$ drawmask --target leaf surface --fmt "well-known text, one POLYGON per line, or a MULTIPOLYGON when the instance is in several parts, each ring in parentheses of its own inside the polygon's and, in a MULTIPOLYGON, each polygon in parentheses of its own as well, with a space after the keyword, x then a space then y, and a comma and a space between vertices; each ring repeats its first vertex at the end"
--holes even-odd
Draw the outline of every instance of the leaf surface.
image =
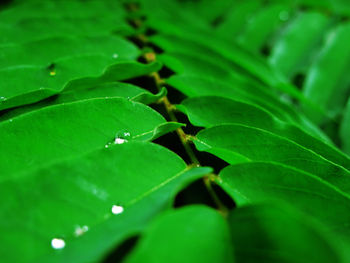
POLYGON ((183 101, 182 104, 185 108, 184 110, 187 114, 192 124, 197 126, 208 127, 224 124, 239 124, 259 128, 273 133, 280 136, 285 137, 306 148, 311 150, 329 160, 337 164, 339 164, 350 170, 350 159, 336 148, 328 143, 330 139, 321 141, 305 132, 295 125, 280 121, 268 112, 257 106, 240 101, 211 96, 204 96, 200 97, 190 98, 183 101))
POLYGON ((241 158, 243 156, 247 159, 253 161, 269 161, 282 163, 313 174, 332 184, 346 192, 350 192, 350 172, 341 166, 327 160, 312 151, 301 146, 288 139, 266 131, 261 129, 235 124, 227 124, 212 127, 199 132, 194 140, 197 149, 206 151, 223 158, 226 161, 232 164, 238 162, 242 162, 241 158), (225 156, 221 155, 220 149, 225 150, 225 156), (241 157, 239 159, 236 158, 237 154, 241 157))
MULTIPOLYGON (((7 161, 1 163, 1 179, 9 178, 15 174, 28 169, 34 169, 38 166, 45 165, 55 161, 80 155, 94 150, 101 149, 119 139, 116 144, 134 139, 141 140, 151 140, 159 126, 168 126, 162 116, 145 105, 120 98, 109 98, 107 99, 96 99, 86 100, 49 107, 20 116, 0 123, 1 149, 8 149, 0 152, 0 159, 7 161)), ((167 132, 170 131, 163 127, 160 131, 167 132)), ((179 125, 168 124, 174 129, 179 125)))
POLYGON ((304 213, 312 216, 327 226, 329 230, 334 232, 344 241, 349 242, 348 235, 350 231, 348 223, 350 219, 349 207, 350 205, 349 196, 328 183, 311 174, 280 164, 267 162, 252 162, 229 166, 221 171, 219 182, 226 191, 235 199, 236 203, 240 206, 247 204, 268 203, 276 203, 280 204, 287 203, 296 208, 304 213))
POLYGON ((235 250, 235 254, 236 262, 242 262, 251 263, 255 262, 274 263, 286 262, 291 263, 316 262, 343 262, 336 246, 335 240, 328 235, 321 226, 317 225, 306 217, 293 210, 274 205, 252 205, 239 208, 231 213, 228 220, 230 225, 233 246, 235 250))
POLYGON ((40 259, 44 262, 58 261, 62 263, 62 257, 69 255, 69 260, 76 256, 75 262, 83 262, 101 259, 112 248, 127 238, 140 232, 153 216, 169 206, 176 191, 211 170, 207 168, 188 170, 184 162, 176 155, 163 147, 154 144, 142 142, 130 142, 98 150, 85 155, 63 161, 40 169, 25 173, 20 177, 10 179, 1 182, 2 195, 10 197, 2 206, 1 213, 1 241, 6 244, 5 262, 27 262, 40 259), (65 248, 57 246, 57 239, 65 241, 65 248), (97 247, 95 242, 102 242, 97 247), (85 249, 91 245, 90 251, 85 249))
POLYGON ((160 63, 154 63, 149 65, 145 65, 135 62, 122 62, 116 63, 112 56, 108 57, 101 55, 84 55, 61 59, 50 65, 46 66, 34 66, 26 65, 7 68, 0 70, 0 77, 9 80, 5 83, 0 84, 0 110, 8 109, 14 107, 23 105, 33 103, 57 94, 63 91, 72 90, 85 89, 105 83, 129 79, 135 77, 152 72, 160 67, 160 63))
POLYGON ((154 263, 159 262, 184 262, 188 263, 203 262, 232 262, 232 250, 230 242, 228 225, 219 213, 209 208, 201 206, 190 206, 174 211, 170 211, 156 219, 145 232, 141 239, 130 256, 126 258, 125 263, 142 262, 150 262, 154 263), (167 236, 167 242, 164 242, 164 236, 167 236))
MULTIPOLYGON (((307 98, 326 112, 328 117, 333 118, 337 117, 345 107, 349 91, 350 79, 348 73, 348 68, 350 64, 350 56, 349 47, 343 43, 348 43, 350 40, 350 23, 346 23, 338 26, 327 36, 324 46, 318 58, 310 69, 303 88, 303 92, 307 98)), ((316 111, 311 108, 304 105, 304 109, 306 113, 315 123, 319 124, 325 121, 325 118, 316 111)))

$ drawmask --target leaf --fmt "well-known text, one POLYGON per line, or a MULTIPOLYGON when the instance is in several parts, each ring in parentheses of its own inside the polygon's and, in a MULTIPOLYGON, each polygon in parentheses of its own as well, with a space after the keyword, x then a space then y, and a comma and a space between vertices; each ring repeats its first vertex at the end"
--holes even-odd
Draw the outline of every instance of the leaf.
POLYGON ((117 36, 110 35, 112 36, 86 37, 68 36, 47 38, 22 44, 17 44, 2 46, 0 46, 1 53, 0 56, 0 68, 5 68, 23 65, 27 65, 48 66, 56 60, 67 57, 71 57, 81 55, 102 55, 113 58, 116 62, 128 60, 135 60, 140 53, 137 47, 133 44, 117 36))
POLYGON ((349 196, 325 181, 311 174, 281 164, 266 162, 252 162, 229 166, 222 170, 220 174, 219 184, 225 189, 227 193, 233 197, 236 203, 240 206, 247 204, 268 203, 275 203, 283 204, 285 202, 305 213, 312 216, 324 224, 331 230, 348 243, 348 235, 350 231, 348 223, 350 219, 349 206, 349 196))
POLYGON ((149 226, 131 254, 125 260, 126 263, 139 262, 192 262, 232 262, 232 249, 230 245, 229 230, 227 224, 220 214, 209 208, 202 206, 190 206, 177 210, 168 212, 159 217, 149 226), (163 242, 166 235, 168 242, 163 242))
POLYGON ((103 2, 94 0, 87 3, 79 1, 47 1, 43 2, 37 1, 31 1, 12 6, 12 8, 5 9, 1 14, 1 18, 3 22, 10 23, 15 23, 19 20, 25 18, 48 17, 56 17, 62 19, 68 17, 94 17, 98 15, 104 15, 108 14, 112 15, 115 11, 114 16, 119 17, 125 13, 123 9, 121 9, 121 2, 103 2))
POLYGON ((33 2, 26 2, 5 10, 0 13, 0 44, 19 43, 23 43, 50 37, 76 35, 85 36, 109 34, 113 31, 130 31, 130 27, 126 22, 123 17, 125 13, 120 2, 90 1, 87 3, 79 1, 48 1, 42 2, 37 1, 33 2))
POLYGON ((349 156, 350 152, 350 140, 349 136, 350 132, 350 98, 345 109, 343 118, 341 123, 340 132, 341 139, 342 141, 343 149, 349 156))
POLYGON ((106 35, 113 31, 118 32, 127 32, 132 31, 129 25, 128 25, 122 20, 114 16, 99 16, 91 18, 77 17, 70 17, 64 19, 52 17, 24 18, 12 25, 5 23, 0 20, 0 45, 6 45, 10 43, 24 43, 32 41, 36 41, 45 38, 73 35, 82 36, 94 36, 106 35))
POLYGON ((86 87, 86 89, 65 91, 54 96, 48 98, 39 102, 12 109, 0 115, 0 121, 7 120, 13 118, 22 114, 37 110, 45 107, 65 103, 73 102, 81 100, 96 98, 118 97, 122 97, 137 102, 148 104, 155 102, 161 98, 166 94, 166 88, 162 89, 158 94, 153 94, 148 91, 141 88, 137 86, 130 84, 118 82, 107 82, 96 86, 90 87, 86 87))
POLYGON ((322 262, 326 263, 331 262, 346 262, 342 260, 335 242, 321 226, 317 225, 309 219, 293 210, 273 205, 251 205, 239 208, 231 213, 228 220, 231 228, 232 241, 235 252, 236 262, 264 262, 268 263, 279 262, 301 263, 306 262, 322 262))
POLYGON ((207 127, 223 124, 240 124, 265 130, 286 138, 324 157, 325 158, 350 170, 350 159, 336 148, 329 144, 329 139, 321 141, 305 132, 295 125, 280 121, 268 112, 255 105, 242 102, 236 100, 232 100, 219 97, 209 96, 201 96, 203 97, 190 98, 183 101, 184 111, 188 116, 192 124, 196 126, 207 127))
POLYGON ((99 260, 114 246, 143 229, 154 216, 169 205, 176 191, 211 170, 207 168, 188 170, 184 162, 177 155, 162 147, 154 144, 142 142, 129 142, 106 149, 98 150, 76 158, 71 158, 44 168, 25 173, 20 177, 12 178, 1 182, 2 195, 10 198, 2 205, 1 222, 1 243, 6 244, 6 253, 2 258, 7 262, 26 262, 41 259, 45 262, 53 261, 69 255, 69 261, 74 257, 78 258, 73 262, 82 262, 99 260), (64 240, 66 247, 61 249, 54 243, 55 239, 64 240), (91 246, 91 250, 86 250, 87 246, 91 246), (101 242, 99 246, 94 245, 99 241, 101 242))
POLYGON ((228 124, 226 125, 221 125, 209 128, 199 132, 194 140, 197 149, 201 151, 206 151, 224 159, 226 161, 231 164, 242 162, 241 157, 243 156, 247 159, 253 161, 266 161, 277 162, 294 167, 312 174, 319 177, 346 192, 350 192, 350 171, 339 165, 333 163, 310 150, 303 147, 295 143, 288 139, 264 130, 247 126, 236 124, 228 124), (225 150, 225 156, 222 156, 220 149, 225 150), (236 158, 238 153, 239 159, 236 158))
POLYGON ((0 84, 0 90, 1 94, 0 103, 0 110, 6 109, 31 103, 33 103, 57 94, 63 91, 84 89, 103 84, 103 83, 123 80, 149 73, 159 68, 161 64, 157 63, 146 65, 134 62, 124 62, 116 63, 112 57, 107 57, 99 55, 87 55, 62 59, 53 63, 53 67, 29 66, 19 66, 0 70, 0 78, 7 79, 8 82, 0 84))
POLYGON ((261 8, 262 3, 258 0, 254 0, 252 1, 237 1, 233 8, 231 8, 228 12, 226 20, 219 24, 216 30, 219 34, 226 36, 231 39, 235 38, 246 24, 249 19, 261 8))
MULTIPOLYGON (((349 89, 350 79, 347 73, 347 69, 350 64, 350 59, 349 48, 345 43, 350 41, 349 32, 350 34, 350 22, 337 26, 332 32, 331 31, 325 41, 325 44, 318 58, 310 69, 303 88, 303 93, 307 98, 326 112, 328 117, 333 118, 339 115, 346 105, 349 89), (322 93, 318 91, 322 89, 322 93)), ((315 123, 320 124, 324 122, 324 117, 314 110, 304 105, 304 111, 315 123)))
MULTIPOLYGON (((271 37, 292 15, 293 11, 289 9, 287 5, 278 3, 276 4, 272 4, 263 8, 257 12, 255 16, 251 17, 245 28, 237 40, 244 48, 256 53, 259 54, 262 50, 269 37, 271 37)), ((237 8, 235 11, 237 12, 237 8)))
MULTIPOLYGON (((165 119, 159 114, 147 106, 120 98, 109 98, 107 99, 93 99, 58 105, 35 111, 4 122, 0 123, 1 149, 8 149, 0 152, 0 159, 7 161, 0 164, 2 180, 12 177, 22 171, 33 169, 43 165, 47 165, 53 162, 81 155, 108 146, 118 139, 117 144, 133 139, 144 140, 151 139, 156 131, 166 123, 165 119)), ((169 129, 162 127, 161 131, 169 132, 169 129)), ((179 125, 168 124, 175 129, 179 125)))
POLYGON ((267 90, 258 85, 254 85, 251 83, 247 83, 238 79, 232 79, 229 81, 216 80, 215 78, 211 78, 207 76, 189 76, 182 74, 178 74, 170 77, 166 82, 189 97, 204 96, 220 96, 233 99, 251 102, 260 106, 268 110, 281 120, 284 120, 297 123, 301 123, 300 117, 292 107, 282 102, 271 93, 267 92, 267 90))
POLYGON ((204 0, 200 2, 185 2, 185 5, 183 5, 183 8, 185 8, 198 16, 199 18, 203 19, 208 20, 209 23, 215 23, 216 19, 220 17, 226 13, 227 9, 232 8, 233 6, 233 2, 235 1, 229 0, 214 1, 208 0, 204 0))
POLYGON ((167 89, 164 87, 162 87, 160 91, 156 94, 153 94, 149 92, 146 90, 144 92, 133 97, 132 100, 138 102, 146 104, 150 104, 159 101, 159 100, 167 95, 167 89))
POLYGON ((304 73, 309 65, 313 60, 321 39, 326 30, 329 25, 329 19, 324 15, 317 12, 310 12, 306 13, 299 13, 285 29, 273 47, 269 61, 274 68, 290 79, 299 73, 304 73))

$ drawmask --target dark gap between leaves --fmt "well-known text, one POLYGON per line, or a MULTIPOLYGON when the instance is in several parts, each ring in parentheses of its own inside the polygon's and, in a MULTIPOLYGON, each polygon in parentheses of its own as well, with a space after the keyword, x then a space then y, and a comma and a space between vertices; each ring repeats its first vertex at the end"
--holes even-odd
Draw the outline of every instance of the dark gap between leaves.
POLYGON ((159 72, 160 77, 164 79, 171 77, 172 75, 176 75, 174 74, 176 73, 169 68, 165 66, 163 66, 161 70, 159 72))
POLYGON ((266 44, 262 46, 260 50, 261 55, 263 55, 265 57, 269 57, 271 53, 271 48, 266 44))
POLYGON ((219 25, 223 23, 224 19, 224 17, 220 15, 221 16, 216 17, 211 23, 211 26, 215 28, 219 26, 219 25))
POLYGON ((224 206, 230 210, 232 210, 237 207, 237 206, 234 200, 218 185, 214 183, 213 182, 212 187, 215 192, 217 196, 220 200, 224 206))
POLYGON ((218 174, 224 168, 229 165, 228 163, 212 154, 205 152, 199 151, 196 149, 194 149, 194 152, 196 156, 201 164, 201 166, 205 166, 213 168, 215 174, 218 174))
POLYGON ((122 82, 132 84, 145 89, 155 94, 159 92, 156 86, 155 85, 154 80, 152 77, 148 76, 141 76, 143 77, 139 77, 133 78, 122 82))
POLYGON ((171 102, 173 105, 178 104, 179 104, 187 97, 184 94, 177 90, 166 84, 163 86, 166 87, 167 91, 167 97, 170 98, 171 98, 171 102))
POLYGON ((181 142, 179 137, 176 132, 172 132, 158 138, 152 142, 158 144, 174 152, 184 160, 187 164, 191 164, 191 161, 181 142))
MULTIPOLYGON (((131 26, 136 29, 139 28, 139 24, 135 21, 137 20, 131 19, 127 19, 127 23, 131 26)), ((142 21, 141 17, 140 20, 141 21, 142 21)))
MULTIPOLYGON (((189 205, 202 204, 209 206, 213 208, 217 208, 215 203, 207 190, 205 185, 202 179, 199 179, 192 183, 176 195, 174 205, 175 208, 178 208, 189 205)), ((212 188, 222 203, 226 207, 230 210, 235 209, 236 205, 232 198, 223 190, 216 184, 212 184, 212 188)))
POLYGON ((206 188, 202 179, 199 179, 189 185, 184 189, 177 194, 175 198, 174 205, 175 208, 183 207, 184 206, 196 204, 203 204, 209 206, 213 208, 217 208, 212 198, 206 188))
POLYGON ((339 134, 341 120, 340 122, 340 116, 338 116, 338 118, 334 121, 331 120, 322 124, 320 127, 321 129, 332 141, 340 150, 341 147, 341 140, 339 134))
MULTIPOLYGON (((158 33, 155 29, 151 28, 147 28, 145 34, 147 35, 145 36, 149 36, 156 35, 158 33)), ((152 43, 151 45, 153 45, 152 43)))
POLYGON ((133 237, 129 238, 126 240, 120 245, 115 249, 110 252, 101 262, 104 263, 115 263, 122 262, 125 258, 128 253, 131 252, 134 247, 139 239, 138 235, 133 237))
POLYGON ((301 73, 296 74, 293 78, 292 81, 292 83, 300 90, 302 90, 303 84, 304 86, 305 76, 306 78, 305 74, 301 73))
MULTIPOLYGON (((147 46, 151 48, 157 55, 164 53, 164 50, 158 46, 152 43, 148 43, 148 44, 147 46)), ((149 36, 148 34, 147 36, 149 36)))
POLYGON ((175 114, 178 121, 178 122, 186 124, 186 126, 182 128, 183 130, 186 134, 195 136, 199 131, 203 129, 202 127, 193 126, 189 121, 187 115, 181 112, 176 112, 175 114))
POLYGON ((144 42, 140 40, 137 36, 128 36, 127 39, 133 43, 139 48, 142 49, 144 46, 144 42))
POLYGON ((0 0, 0 10, 3 9, 7 8, 5 7, 7 6, 13 1, 11 0, 0 0))
POLYGON ((141 57, 138 57, 137 61, 144 64, 148 64, 148 63, 145 57, 143 56, 139 56, 141 57))

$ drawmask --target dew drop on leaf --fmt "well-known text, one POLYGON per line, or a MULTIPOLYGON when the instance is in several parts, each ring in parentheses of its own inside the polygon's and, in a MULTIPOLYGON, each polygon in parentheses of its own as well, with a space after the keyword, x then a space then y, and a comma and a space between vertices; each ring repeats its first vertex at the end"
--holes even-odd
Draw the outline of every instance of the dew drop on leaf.
POLYGON ((65 241, 63 239, 55 238, 51 240, 51 244, 52 248, 59 250, 57 249, 63 249, 65 246, 65 241))
POLYGON ((111 210, 113 214, 119 214, 123 213, 124 209, 122 206, 114 205, 113 205, 111 210))
POLYGON ((116 53, 114 53, 113 56, 114 59, 116 59, 120 56, 116 53))
POLYGON ((87 232, 89 229, 89 227, 85 225, 84 226, 80 227, 82 226, 77 226, 75 229, 74 234, 76 237, 80 236, 87 232))
POLYGON ((6 99, 6 97, 1 96, 0 99, 0 101, 5 101, 6 99))
POLYGON ((127 140, 122 138, 117 137, 114 141, 115 144, 123 144, 123 143, 127 142, 127 140))
POLYGON ((128 140, 131 136, 131 133, 127 131, 122 131, 124 132, 118 132, 116 135, 114 142, 114 144, 122 144, 126 142, 128 142, 128 140))

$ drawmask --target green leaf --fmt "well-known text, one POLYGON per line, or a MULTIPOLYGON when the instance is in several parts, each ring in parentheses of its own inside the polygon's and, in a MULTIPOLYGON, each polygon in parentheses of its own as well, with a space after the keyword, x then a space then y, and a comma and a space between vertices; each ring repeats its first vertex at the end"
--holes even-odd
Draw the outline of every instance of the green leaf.
POLYGON ((192 124, 196 126, 209 127, 222 124, 240 124, 265 130, 286 138, 312 151, 337 164, 341 165, 350 170, 350 159, 336 148, 329 144, 329 139, 322 141, 305 132, 295 125, 280 121, 268 112, 255 105, 235 100, 227 99, 219 97, 207 96, 202 97, 190 98, 183 101, 184 111, 188 116, 192 124))
POLYGON ((177 155, 162 147, 154 144, 142 142, 129 142, 106 149, 95 151, 87 155, 69 159, 41 169, 25 173, 20 177, 1 181, 2 195, 10 197, 7 202, 2 204, 1 223, 1 243, 6 244, 6 254, 2 255, 5 262, 28 262, 41 259, 45 262, 55 261, 69 255, 69 261, 76 256, 75 262, 82 262, 99 260, 112 248, 126 239, 142 230, 153 217, 168 206, 177 191, 192 181, 211 170, 204 168, 189 171, 184 163, 177 155), (62 239, 66 247, 60 247, 62 239), (90 251, 86 250, 87 246, 91 246, 90 251), (102 243, 95 245, 98 240, 102 243))
POLYGON ((0 70, 0 78, 7 79, 7 82, 0 84, 0 110, 6 109, 27 104, 36 102, 64 91, 85 89, 100 85, 106 82, 113 82, 132 78, 152 72, 160 67, 159 63, 145 65, 134 62, 123 62, 115 63, 113 57, 108 57, 100 55, 85 55, 61 59, 48 66, 28 66, 30 65, 17 66, 0 70))
POLYGON ((231 228, 232 241, 235 253, 236 262, 242 262, 251 263, 255 262, 278 263, 282 262, 295 263, 314 262, 312 263, 344 262, 336 246, 336 239, 332 239, 324 229, 304 216, 291 209, 273 205, 252 205, 239 208, 231 213, 228 220, 231 228))
POLYGON ((75 35, 84 36, 99 35, 109 34, 114 31, 130 31, 130 27, 124 19, 125 12, 122 7, 119 1, 112 2, 110 1, 90 1, 87 3, 79 1, 35 1, 33 2, 26 2, 8 9, 4 10, 0 13, 0 44, 19 43, 23 43, 50 37, 75 35))
POLYGON ((228 12, 226 19, 217 27, 216 31, 220 34, 225 36, 230 39, 235 39, 236 37, 241 31, 247 23, 250 18, 261 8, 262 2, 259 0, 254 0, 250 1, 236 1, 235 5, 228 12))
POLYGON ((272 4, 260 10, 255 16, 251 17, 245 28, 243 33, 239 36, 237 41, 245 48, 255 53, 259 54, 270 36, 290 18, 291 14, 293 11, 288 8, 288 6, 278 3, 279 4, 272 4))
MULTIPOLYGON (((46 165, 59 160, 76 156, 98 149, 104 148, 114 143, 120 143, 135 139, 142 140, 150 140, 154 135, 159 136, 159 129, 163 132, 169 132, 169 127, 163 127, 166 122, 162 116, 147 106, 120 98, 110 98, 108 99, 93 99, 58 105, 35 111, 0 123, 1 149, 8 149, 0 152, 0 159, 6 160, 0 164, 2 180, 13 176, 21 171, 35 168, 39 166, 46 165)), ((173 129, 179 126, 170 124, 173 129)))
POLYGON ((140 262, 150 262, 154 263, 159 262, 182 262, 186 263, 205 262, 232 262, 232 250, 230 243, 229 230, 227 224, 220 214, 209 208, 202 206, 190 206, 177 210, 168 212, 159 217, 149 226, 131 254, 125 260, 126 263, 140 262), (166 236, 166 242, 163 240, 166 236))
POLYGON ((349 136, 350 132, 350 98, 345 109, 343 118, 341 124, 340 130, 340 134, 342 142, 343 149, 349 156, 350 152, 350 140, 349 136))
POLYGON ((297 123, 301 123, 300 117, 293 108, 279 100, 276 95, 270 92, 262 86, 247 82, 243 80, 233 78, 228 81, 224 81, 206 76, 189 76, 181 74, 176 74, 167 79, 167 83, 171 85, 189 97, 204 96, 220 96, 237 100, 240 100, 256 104, 266 109, 275 115, 279 119, 297 123))
MULTIPOLYGON (((337 117, 345 107, 349 91, 350 78, 347 72, 350 64, 350 56, 349 49, 347 44, 350 40, 350 23, 340 25, 330 32, 325 40, 325 44, 318 58, 310 69, 303 88, 303 92, 307 98, 326 112, 328 117, 333 118, 337 117)), ((319 124, 325 121, 323 116, 308 106, 304 105, 304 111, 315 123, 319 124)))
POLYGON ((132 100, 138 102, 146 104, 150 104, 156 102, 167 95, 167 90, 164 86, 157 94, 153 94, 146 90, 143 92, 132 97, 132 100))
POLYGON ((345 192, 350 192, 350 173, 347 169, 324 158, 312 151, 303 147, 288 139, 264 130, 238 124, 226 124, 217 126, 200 131, 194 139, 194 142, 198 150, 209 152, 219 157, 232 164, 242 162, 242 156, 251 161, 269 161, 282 163, 310 173, 321 178, 334 185, 345 192), (224 156, 219 150, 225 150, 224 156), (239 157, 237 160, 237 153, 239 157))
POLYGON ((5 68, 23 65, 28 65, 47 66, 57 60, 62 58, 83 55, 102 55, 113 58, 116 62, 128 60, 135 60, 140 53, 137 47, 133 44, 117 36, 112 36, 86 37, 68 36, 47 38, 22 44, 17 44, 0 46, 0 68, 5 68))
POLYGON ((5 10, 0 14, 1 20, 9 24, 18 22, 18 21, 26 18, 49 17, 65 18, 86 17, 94 17, 99 15, 114 14, 114 16, 119 17, 125 13, 122 7, 120 2, 100 1, 93 0, 86 3, 79 1, 27 1, 21 4, 5 10))
POLYGON ((299 73, 304 73, 313 60, 321 39, 326 30, 329 25, 329 19, 324 15, 317 12, 309 12, 307 13, 299 13, 282 33, 272 49, 272 53, 269 59, 270 64, 277 70, 290 79, 299 73))
POLYGON ((46 38, 75 35, 78 36, 95 36, 106 35, 113 31, 118 32, 127 32, 131 30, 129 25, 117 18, 113 15, 108 17, 104 16, 99 16, 91 18, 67 18, 63 19, 59 18, 51 17, 25 18, 12 25, 5 23, 0 20, 0 45, 6 45, 13 42, 14 44, 40 40, 46 38))
POLYGON ((350 230, 348 223, 350 219, 350 204, 349 196, 325 181, 311 174, 281 164, 266 162, 252 162, 229 166, 222 170, 218 182, 225 189, 227 193, 233 197, 236 203, 240 206, 247 204, 268 203, 287 203, 308 215, 312 216, 324 224, 331 230, 348 242, 350 230))
POLYGON ((0 115, 0 121, 7 120, 13 118, 22 114, 37 110, 45 107, 65 103, 73 102, 88 99, 97 98, 118 97, 122 97, 137 102, 148 104, 155 102, 164 96, 167 92, 164 87, 158 94, 153 94, 148 91, 141 88, 137 86, 130 84, 118 82, 107 82, 96 86, 88 87, 87 85, 86 89, 64 91, 63 92, 36 103, 27 105, 9 110, 0 115))

